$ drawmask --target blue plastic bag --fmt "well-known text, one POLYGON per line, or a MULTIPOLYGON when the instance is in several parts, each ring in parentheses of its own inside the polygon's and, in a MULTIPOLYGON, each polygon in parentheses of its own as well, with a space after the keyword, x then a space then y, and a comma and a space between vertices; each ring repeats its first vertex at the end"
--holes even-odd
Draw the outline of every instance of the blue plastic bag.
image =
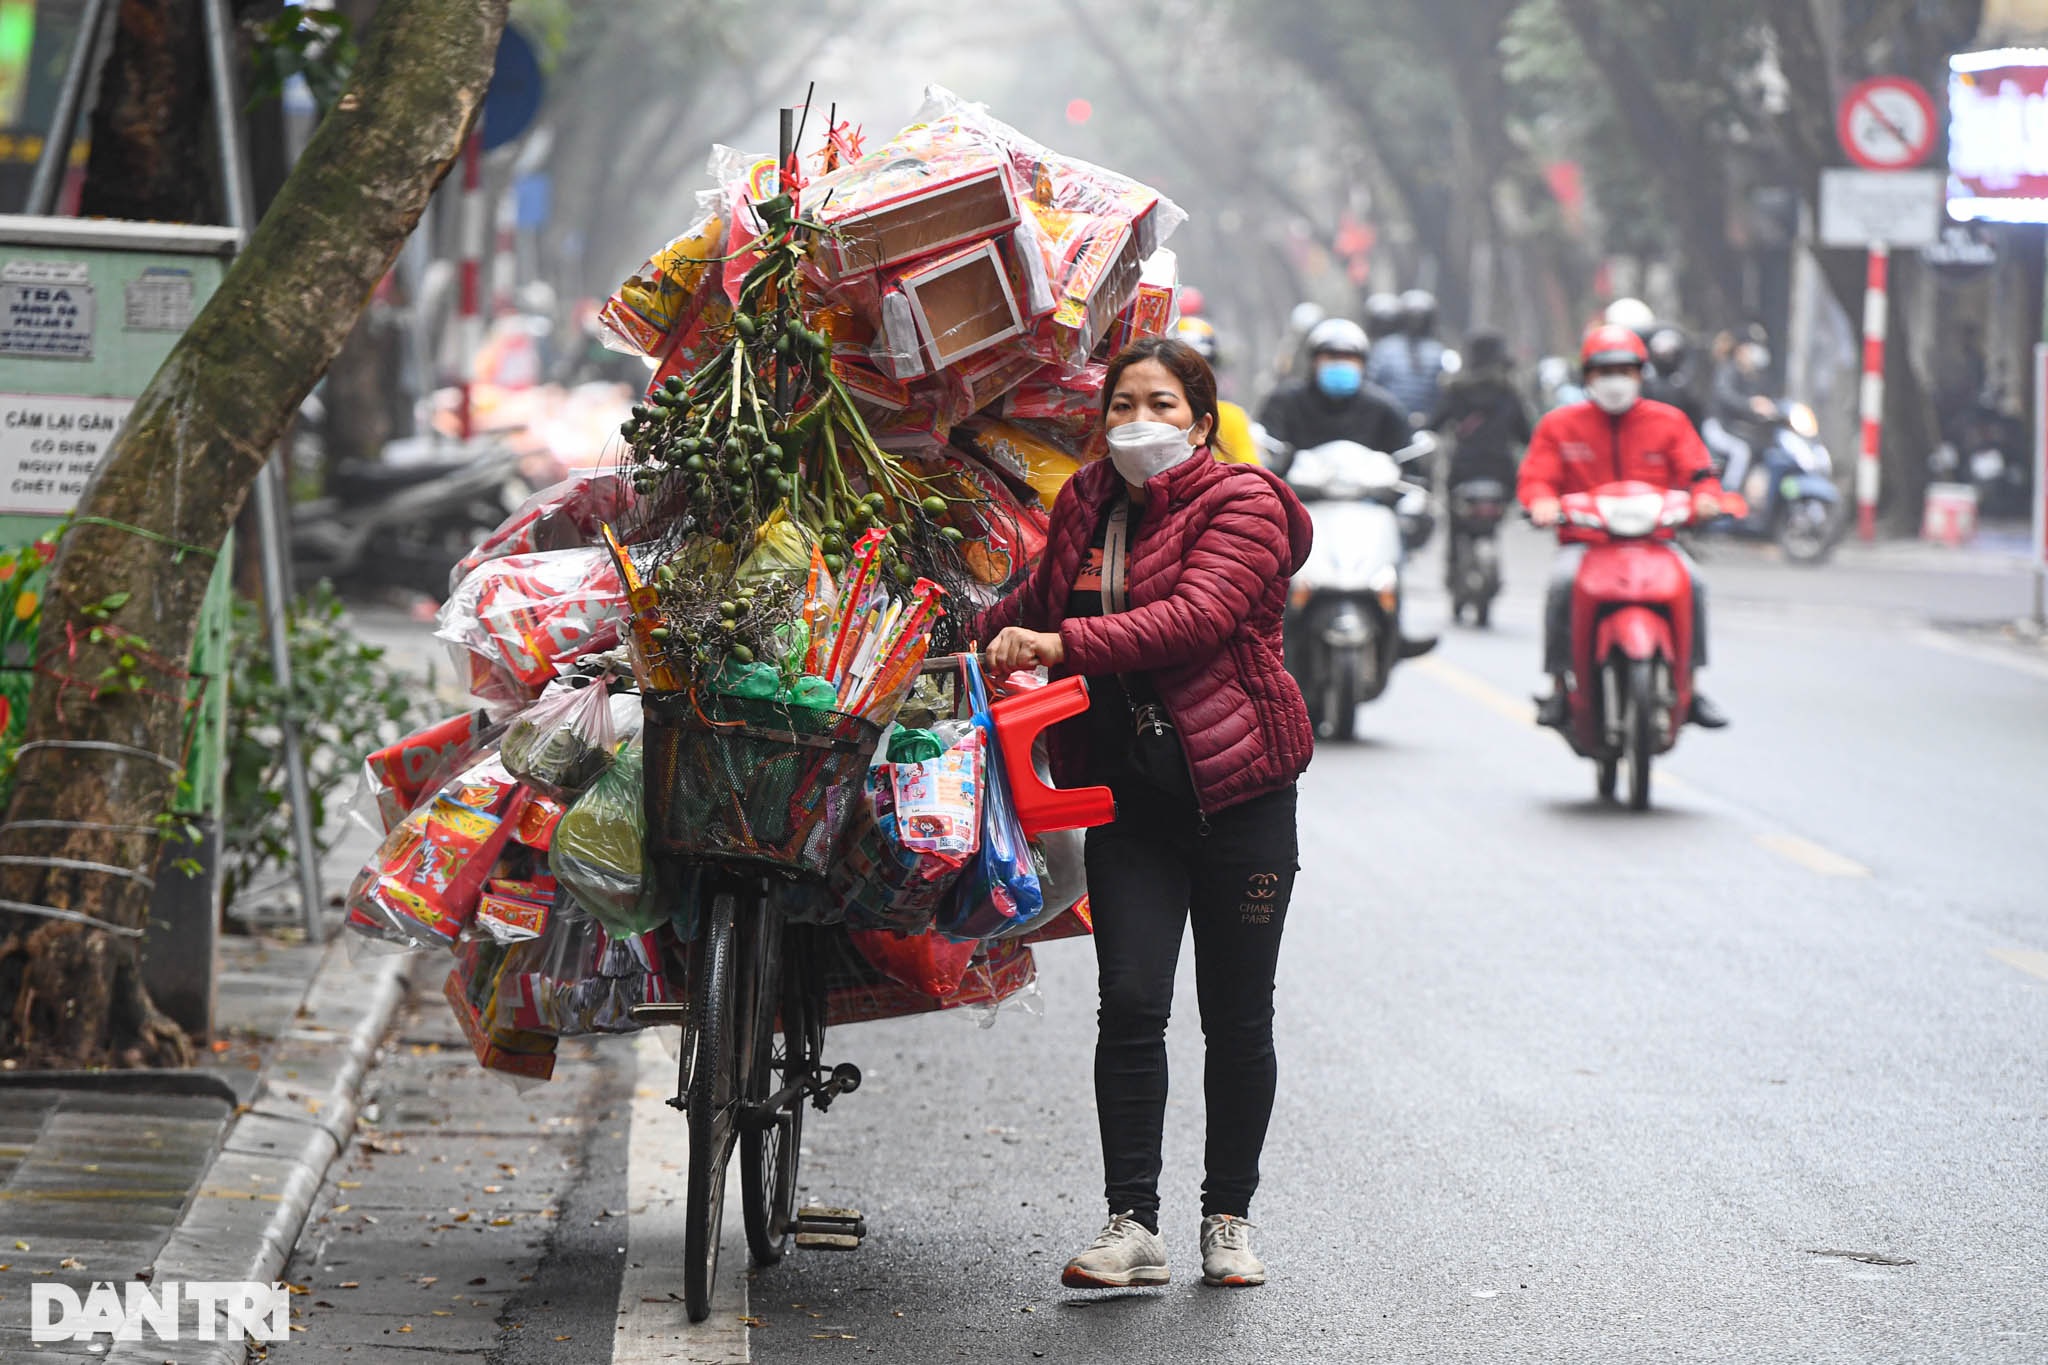
POLYGON ((979 854, 966 867, 936 926, 940 932, 959 938, 992 938, 1035 918, 1043 908, 1042 890, 1032 860, 1028 840, 1016 815, 990 712, 990 700, 977 657, 964 655, 964 671, 973 723, 984 733, 987 768, 982 804, 979 854))

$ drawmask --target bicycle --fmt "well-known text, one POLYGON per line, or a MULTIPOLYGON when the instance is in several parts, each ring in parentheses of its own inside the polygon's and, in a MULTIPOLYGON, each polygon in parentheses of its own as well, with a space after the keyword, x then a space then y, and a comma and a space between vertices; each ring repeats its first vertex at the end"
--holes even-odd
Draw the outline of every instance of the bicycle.
MULTIPOLYGON (((856 1245, 866 1230, 857 1213, 821 1209, 801 1218, 796 1207, 804 1104, 825 1112, 838 1096, 858 1090, 862 1073, 851 1062, 824 1067, 825 963, 819 926, 789 922, 773 903, 776 875, 822 871, 845 814, 833 809, 832 791, 862 782, 881 729, 857 718, 727 700, 713 706, 734 718, 716 719, 693 697, 648 703, 649 846, 670 853, 685 851, 704 867, 703 916, 688 953, 689 1001, 634 1007, 636 1020, 684 1025, 676 1096, 667 1102, 685 1114, 689 1141, 686 1175, 684 1300, 691 1322, 707 1318, 719 1259, 728 1165, 737 1152, 747 1241, 756 1266, 779 1263, 795 1235, 816 1235, 828 1245, 856 1245), (729 783, 709 817, 674 796, 707 771, 729 783)), ((926 660, 924 673, 959 672, 957 657, 926 660)))

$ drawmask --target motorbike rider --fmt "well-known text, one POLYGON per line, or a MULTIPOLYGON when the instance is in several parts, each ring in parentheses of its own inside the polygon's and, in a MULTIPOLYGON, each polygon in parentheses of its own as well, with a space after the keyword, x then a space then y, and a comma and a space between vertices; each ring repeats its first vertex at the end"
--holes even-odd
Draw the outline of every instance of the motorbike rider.
MULTIPOLYGON (((1210 445, 1216 458, 1227 463, 1260 464, 1259 449, 1249 416, 1241 405, 1219 398, 1217 424, 1210 445)), ((1221 372, 1222 364, 1216 329, 1205 317, 1184 315, 1177 324, 1175 335, 1205 360, 1213 371, 1221 372)))
MULTIPOLYGON (((1632 329, 1603 323, 1586 333, 1580 359, 1589 399, 1551 411, 1538 423, 1521 468, 1517 494, 1534 525, 1545 529, 1559 523, 1563 494, 1588 491, 1610 481, 1629 480, 1692 493, 1697 517, 1719 515, 1723 493, 1713 474, 1709 454, 1683 412, 1641 395, 1648 350, 1632 329)), ((1539 702, 1538 723, 1561 728, 1568 720, 1565 677, 1571 666, 1571 597, 1584 546, 1564 545, 1554 561, 1545 610, 1545 670, 1552 678, 1552 691, 1539 702)), ((1704 580, 1687 557, 1694 598, 1692 664, 1697 671, 1708 662, 1704 580)), ((1727 719, 1696 687, 1688 720, 1705 728, 1721 728, 1727 719)))
POLYGON ((1652 330, 1646 341, 1650 362, 1644 388, 1645 396, 1681 409, 1697 429, 1703 424, 1706 415, 1705 406, 1695 389, 1688 367, 1691 351, 1689 339, 1680 328, 1662 323, 1652 330))
POLYGON ((1396 399, 1366 380, 1368 345, 1364 330, 1347 319, 1333 318, 1320 321, 1308 334, 1309 374, 1279 386, 1265 401, 1259 419, 1272 437, 1299 450, 1338 440, 1351 440, 1374 450, 1391 453, 1408 446, 1412 434, 1409 421, 1396 399))
POLYGON ((1403 326, 1403 313, 1399 295, 1387 292, 1376 292, 1366 299, 1364 307, 1364 325, 1371 348, 1377 348, 1382 341, 1399 333, 1403 326))
POLYGON ((1528 409, 1513 378, 1513 365, 1504 336, 1492 331, 1479 331, 1468 338, 1465 368, 1446 385, 1427 426, 1430 430, 1451 432, 1455 439, 1449 475, 1452 486, 1474 480, 1493 480, 1509 485, 1515 481, 1518 456, 1533 434, 1528 409))
POLYGON ((1447 365, 1445 348, 1435 335, 1438 306, 1434 294, 1418 289, 1401 294, 1402 330, 1377 341, 1371 348, 1368 375, 1372 382, 1390 393, 1413 421, 1424 421, 1434 411, 1447 365))
POLYGON ((1722 482, 1725 487, 1741 488, 1757 444, 1757 422, 1774 418, 1778 407, 1770 393, 1768 333, 1754 323, 1733 340, 1715 369, 1708 411, 1719 427, 1718 452, 1723 458, 1722 482))

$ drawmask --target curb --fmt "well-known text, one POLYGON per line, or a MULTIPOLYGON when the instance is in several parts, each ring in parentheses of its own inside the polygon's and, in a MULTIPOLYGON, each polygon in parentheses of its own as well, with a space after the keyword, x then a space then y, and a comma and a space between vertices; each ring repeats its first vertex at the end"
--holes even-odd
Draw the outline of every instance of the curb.
MULTIPOLYGON (((406 990, 412 955, 390 954, 351 963, 343 936, 330 942, 296 1015, 298 1023, 279 1038, 250 1103, 241 1109, 153 1265, 152 1282, 221 1281, 273 1282, 279 1279, 332 1164, 350 1146, 365 1079, 406 990)), ((201 1323, 184 1321, 178 1342, 126 1343, 106 1358, 121 1365, 245 1365, 249 1345, 237 1335, 230 1340, 223 1317, 215 1322, 212 1341, 197 1339, 201 1323)))

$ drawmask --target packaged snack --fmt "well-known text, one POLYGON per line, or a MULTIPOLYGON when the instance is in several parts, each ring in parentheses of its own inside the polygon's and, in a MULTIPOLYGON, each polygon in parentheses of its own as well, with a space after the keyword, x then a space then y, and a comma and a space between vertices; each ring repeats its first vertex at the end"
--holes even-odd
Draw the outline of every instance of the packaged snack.
POLYGON ((489 1069, 532 1080, 544 1081, 552 1077, 558 1040, 555 1035, 513 1030, 501 1030, 485 1022, 483 1009, 471 1000, 471 984, 459 965, 445 981, 443 993, 481 1065, 489 1069))
POLYGON ((856 804, 827 878, 831 891, 843 908, 843 916, 855 926, 915 934, 929 928, 956 881, 959 869, 937 857, 905 848, 899 840, 892 781, 886 764, 869 768, 860 802, 856 804))
POLYGON ((530 795, 493 753, 472 765, 401 822, 354 881, 348 899, 353 918, 389 932, 384 935, 417 944, 451 945, 474 916, 484 886, 530 795))
POLYGON ((523 881, 493 880, 486 883, 477 909, 476 924, 498 942, 511 943, 539 937, 546 927, 550 909, 557 895, 557 883, 553 877, 541 876, 523 881))
POLYGON ((530 707, 512 721, 503 738, 501 753, 507 770, 543 794, 557 798, 572 797, 584 791, 612 764, 614 747, 609 701, 603 681, 578 680, 586 685, 570 687, 569 680, 558 680, 530 707))
POLYGON ((595 546, 511 556, 486 562, 464 579, 441 611, 436 636, 468 652, 473 687, 509 682, 531 700, 568 662, 585 653, 615 647, 627 612, 625 587, 606 547, 595 546))
MULTIPOLYGON (((1043 896, 1026 837, 1013 805, 999 747, 990 742, 983 797, 979 852, 962 875, 951 901, 941 911, 936 928, 960 938, 988 938, 1036 918, 1042 909, 1043 896)), ((988 694, 976 654, 962 655, 967 676, 966 685, 976 726, 986 734, 992 731, 988 694)))
POLYGON ((550 849, 554 832, 565 815, 567 807, 560 801, 534 790, 520 813, 512 842, 544 854, 550 849))
POLYGON ((922 762, 889 763, 898 842, 907 850, 930 855, 958 869, 979 847, 979 832, 986 753, 981 731, 970 726, 965 734, 938 756, 922 762))
POLYGON ((945 369, 940 375, 947 401, 946 412, 953 423, 964 422, 996 402, 1040 368, 1042 362, 1034 352, 1020 348, 996 347, 945 369))

